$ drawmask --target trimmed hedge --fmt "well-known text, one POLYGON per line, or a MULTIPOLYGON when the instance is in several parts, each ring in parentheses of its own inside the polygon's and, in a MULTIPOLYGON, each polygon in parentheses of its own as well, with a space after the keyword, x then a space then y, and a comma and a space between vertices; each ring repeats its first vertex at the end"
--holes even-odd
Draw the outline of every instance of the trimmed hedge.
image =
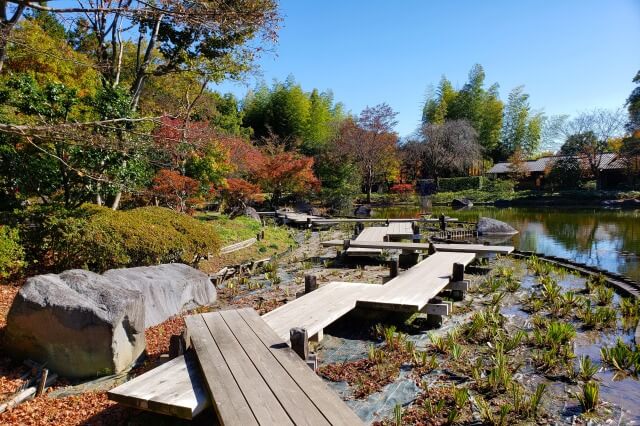
POLYGON ((24 257, 24 251, 20 243, 18 231, 16 229, 5 226, 0 226, 0 279, 8 278, 19 272, 25 266, 24 257))
POLYGON ((470 176, 466 177, 442 178, 438 178, 438 190, 445 192, 453 192, 465 190, 476 189, 483 189, 484 184, 486 179, 481 176, 470 176))
POLYGON ((194 264, 201 257, 211 253, 217 253, 220 247, 219 238, 214 226, 173 210, 159 207, 147 207, 122 211, 116 211, 94 205, 86 205, 73 212, 63 211, 49 212, 38 226, 32 226, 37 223, 32 218, 30 226, 24 227, 25 234, 29 235, 29 255, 37 260, 43 259, 45 269, 59 271, 72 268, 83 268, 99 272, 113 268, 141 266, 175 262, 194 264))

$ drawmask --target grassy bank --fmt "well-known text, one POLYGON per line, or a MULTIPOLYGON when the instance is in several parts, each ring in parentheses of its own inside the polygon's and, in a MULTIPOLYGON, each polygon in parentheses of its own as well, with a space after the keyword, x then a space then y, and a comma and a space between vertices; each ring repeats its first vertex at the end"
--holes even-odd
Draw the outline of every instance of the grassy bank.
POLYGON ((213 273, 225 266, 266 258, 283 252, 296 244, 294 239, 295 231, 285 227, 278 227, 269 223, 263 229, 259 222, 243 216, 230 219, 226 216, 214 214, 203 214, 198 217, 212 226, 216 231, 222 243, 222 247, 256 237, 262 228, 264 232, 264 238, 251 246, 228 254, 220 254, 212 258, 199 262, 198 268, 208 273, 213 273))
POLYGON ((600 204, 603 200, 626 199, 636 198, 640 197, 640 192, 636 191, 610 191, 588 190, 544 191, 521 190, 523 191, 496 191, 466 190, 455 192, 440 192, 433 195, 432 199, 434 203, 444 203, 449 204, 453 199, 467 198, 477 203, 493 203, 499 200, 507 201, 513 205, 527 205, 536 204, 559 205, 589 205, 600 204))

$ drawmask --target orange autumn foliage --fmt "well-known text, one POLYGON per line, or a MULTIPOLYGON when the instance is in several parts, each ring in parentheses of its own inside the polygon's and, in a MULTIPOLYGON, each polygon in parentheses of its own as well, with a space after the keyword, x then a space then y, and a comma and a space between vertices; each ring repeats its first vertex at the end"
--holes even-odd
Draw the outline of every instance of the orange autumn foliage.
POLYGON ((301 156, 294 153, 285 151, 269 155, 265 155, 262 165, 255 170, 255 176, 262 188, 272 193, 272 203, 277 204, 284 193, 298 194, 317 190, 320 184, 313 171, 313 166, 314 162, 313 158, 301 156))
POLYGON ((178 172, 166 169, 160 169, 154 178, 152 182, 152 191, 155 196, 170 208, 180 212, 188 212, 192 210, 193 205, 199 201, 197 197, 200 187, 197 180, 182 175, 178 172))

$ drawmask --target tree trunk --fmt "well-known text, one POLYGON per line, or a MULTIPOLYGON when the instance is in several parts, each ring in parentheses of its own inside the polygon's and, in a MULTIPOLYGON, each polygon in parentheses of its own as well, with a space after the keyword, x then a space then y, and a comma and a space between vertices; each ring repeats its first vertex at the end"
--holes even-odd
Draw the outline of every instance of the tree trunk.
POLYGON ((111 207, 114 211, 118 209, 119 207, 120 202, 122 194, 122 191, 120 190, 117 192, 111 207))
POLYGON ((142 62, 136 71, 136 77, 131 89, 132 99, 131 104, 134 112, 137 108, 146 77, 148 67, 151 62, 151 56, 155 45, 163 16, 161 13, 154 24, 154 28, 152 33, 142 62))
POLYGON ((7 16, 7 0, 2 0, 0 3, 0 72, 2 72, 4 63, 6 59, 6 52, 11 32, 26 8, 26 3, 19 3, 13 15, 9 19, 7 16))

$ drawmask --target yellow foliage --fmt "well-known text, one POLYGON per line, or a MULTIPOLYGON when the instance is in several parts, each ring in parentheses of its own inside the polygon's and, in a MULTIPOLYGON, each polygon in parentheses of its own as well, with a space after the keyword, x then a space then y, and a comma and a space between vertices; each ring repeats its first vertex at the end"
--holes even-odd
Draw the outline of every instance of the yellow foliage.
POLYGON ((73 50, 65 41, 53 38, 44 31, 36 22, 27 19, 22 21, 12 34, 12 42, 9 46, 6 65, 7 69, 14 72, 31 72, 40 84, 52 82, 61 83, 68 87, 77 89, 79 96, 93 96, 100 85, 99 73, 95 69, 96 65, 90 58, 73 50))

